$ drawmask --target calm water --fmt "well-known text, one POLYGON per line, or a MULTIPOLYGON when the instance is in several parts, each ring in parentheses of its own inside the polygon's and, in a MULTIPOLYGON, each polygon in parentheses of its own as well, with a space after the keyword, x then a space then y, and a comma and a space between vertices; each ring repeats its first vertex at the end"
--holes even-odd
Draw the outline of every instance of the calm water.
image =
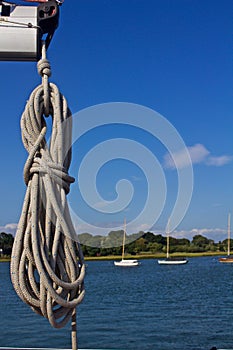
MULTIPOLYGON (((191 349, 195 350, 204 349, 209 350, 213 346, 220 348, 233 348, 233 265, 220 264, 217 259, 209 258, 196 258, 190 260, 187 265, 179 266, 161 266, 154 260, 143 260, 141 266, 133 268, 125 268, 115 267, 112 262, 88 262, 86 281, 86 296, 83 303, 78 310, 79 348, 137 350, 174 350, 191 349)), ((53 330, 46 320, 35 314, 18 298, 13 290, 10 280, 8 263, 0 263, 0 346, 37 347, 47 347, 70 348, 70 333, 69 326, 61 330, 53 330)))

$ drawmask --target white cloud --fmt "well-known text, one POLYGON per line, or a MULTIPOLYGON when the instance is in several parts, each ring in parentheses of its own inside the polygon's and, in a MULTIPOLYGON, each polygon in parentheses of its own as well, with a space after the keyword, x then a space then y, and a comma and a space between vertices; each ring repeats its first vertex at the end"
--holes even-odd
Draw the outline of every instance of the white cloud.
POLYGON ((172 155, 168 153, 164 156, 164 163, 166 168, 173 168, 171 169, 180 168, 184 168, 190 165, 190 159, 192 163, 193 164, 200 163, 204 161, 209 154, 210 153, 204 146, 200 144, 196 144, 196 145, 189 147, 183 149, 179 151, 172 154, 172 155))
MULTIPOLYGON (((171 236, 177 238, 186 238, 191 241, 195 235, 201 235, 213 240, 216 242, 223 241, 227 236, 227 229, 217 228, 194 228, 189 230, 176 230, 171 233, 171 236)), ((111 223, 102 223, 102 225, 96 225, 95 232, 91 232, 89 226, 84 224, 80 225, 80 223, 76 228, 78 233, 87 232, 95 236, 99 234, 103 236, 103 232, 98 230, 98 226, 105 227, 106 229, 105 236, 112 230, 123 229, 123 223, 119 222, 113 222, 111 223)), ((147 232, 149 231, 154 233, 155 235, 160 234, 164 236, 166 235, 164 230, 155 229, 151 228, 146 223, 135 227, 131 227, 130 231, 126 230, 128 235, 142 231, 147 232)))
POLYGON ((207 150, 205 146, 201 144, 195 144, 194 146, 190 146, 172 154, 168 153, 164 155, 164 167, 172 169, 180 168, 178 169, 184 168, 190 165, 190 160, 191 159, 192 164, 198 164, 202 163, 211 166, 222 166, 229 163, 233 160, 233 156, 226 155, 218 156, 212 156, 209 150, 207 150), (187 153, 189 154, 190 158, 188 157, 187 153))
POLYGON ((227 234, 227 230, 226 229, 214 228, 194 228, 190 230, 185 230, 175 231, 171 233, 171 237, 172 236, 176 238, 186 238, 190 240, 196 235, 201 235, 213 240, 216 242, 226 239, 227 234))
POLYGON ((192 163, 195 164, 201 163, 201 162, 205 161, 206 157, 211 153, 201 144, 196 144, 196 145, 189 147, 188 148, 188 149, 192 163))
POLYGON ((150 226, 147 224, 143 224, 139 226, 138 226, 135 231, 134 233, 141 232, 141 231, 146 232, 150 229, 150 226))
POLYGON ((8 223, 10 224, 6 224, 5 226, 0 226, 0 232, 10 233, 11 234, 15 236, 16 231, 17 229, 17 225, 19 224, 13 223, 8 223))
MULTIPOLYGON (((215 242, 222 241, 227 238, 227 229, 215 228, 194 228, 190 230, 177 230, 172 232, 170 236, 177 238, 186 238, 191 241, 195 235, 199 235, 199 234, 215 241, 215 242)), ((131 232, 127 232, 128 236, 133 233, 137 233, 141 231, 146 232, 149 230, 155 234, 161 234, 165 237, 165 232, 161 230, 154 229, 150 229, 149 225, 145 224, 140 224, 142 225, 132 228, 131 232)), ((99 235, 97 234, 103 235, 102 230, 99 233, 98 226, 101 227, 101 224, 96 225, 95 232, 90 232, 88 225, 83 224, 76 227, 77 233, 87 232, 93 235, 99 235)), ((4 226, 0 226, 0 232, 10 233, 15 236, 17 225, 16 223, 9 223, 4 226)), ((102 227, 106 227, 106 236, 111 229, 115 230, 114 227, 117 229, 123 229, 123 223, 117 222, 111 223, 102 223, 102 227)))
MULTIPOLYGON (((114 221, 116 222, 107 222, 109 223, 104 222, 100 223, 100 222, 96 223, 92 222, 91 224, 96 227, 91 229, 89 224, 78 222, 75 226, 74 224, 77 234, 81 234, 82 233, 87 232, 93 235, 103 235, 103 229, 104 227, 105 229, 105 233, 104 235, 108 235, 108 234, 111 230, 115 231, 116 230, 120 230, 124 228, 124 222, 114 221)), ((141 231, 146 232, 150 229, 150 225, 145 223, 140 225, 130 226, 130 230, 131 231, 127 230, 127 234, 129 235, 135 233, 137 233, 141 231)))
POLYGON ((209 157, 207 160, 206 164, 212 166, 218 166, 216 167, 222 166, 229 163, 233 160, 233 157, 232 156, 222 155, 224 156, 214 157, 209 157))

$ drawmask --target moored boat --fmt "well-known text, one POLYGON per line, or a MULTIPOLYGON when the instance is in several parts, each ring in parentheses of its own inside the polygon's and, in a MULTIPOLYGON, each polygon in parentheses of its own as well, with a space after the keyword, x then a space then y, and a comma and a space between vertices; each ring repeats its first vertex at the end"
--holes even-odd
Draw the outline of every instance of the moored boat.
POLYGON ((138 266, 140 264, 138 260, 136 259, 124 259, 125 253, 125 249, 126 231, 126 219, 124 222, 123 243, 122 248, 122 257, 121 261, 114 261, 114 265, 116 266, 125 267, 131 267, 138 266))
POLYGON ((230 256, 226 257, 222 257, 218 259, 220 261, 218 262, 229 263, 233 263, 233 256, 230 256))
POLYGON ((139 265, 139 261, 135 259, 134 260, 132 259, 123 259, 120 261, 114 261, 114 265, 117 266, 130 267, 137 266, 139 265))
POLYGON ((167 229, 166 227, 167 243, 167 249, 166 258, 164 259, 160 259, 158 260, 158 264, 163 265, 182 265, 188 263, 188 259, 184 257, 170 257, 169 248, 169 221, 168 219, 167 229))
POLYGON ((233 256, 230 255, 230 247, 231 249, 230 245, 231 241, 230 234, 231 216, 229 212, 228 217, 228 246, 227 255, 226 257, 222 257, 218 259, 219 262, 224 263, 233 263, 233 256))
POLYGON ((187 258, 173 257, 168 257, 170 258, 160 259, 159 258, 158 262, 161 266, 163 264, 172 265, 179 265, 188 263, 188 259, 187 258))

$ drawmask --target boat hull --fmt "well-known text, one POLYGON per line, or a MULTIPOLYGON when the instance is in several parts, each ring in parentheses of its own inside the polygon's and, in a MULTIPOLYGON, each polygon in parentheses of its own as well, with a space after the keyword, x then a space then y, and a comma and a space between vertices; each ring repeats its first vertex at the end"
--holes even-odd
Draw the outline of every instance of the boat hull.
POLYGON ((174 259, 170 258, 168 259, 162 259, 158 260, 158 264, 163 265, 182 265, 188 263, 188 259, 174 259))
POLYGON ((230 258, 228 257, 223 258, 225 257, 221 258, 219 258, 218 261, 222 263, 233 263, 233 257, 230 258))
POLYGON ((114 261, 114 265, 116 266, 125 267, 132 267, 137 266, 141 263, 137 262, 139 261, 135 259, 136 260, 128 260, 114 261))

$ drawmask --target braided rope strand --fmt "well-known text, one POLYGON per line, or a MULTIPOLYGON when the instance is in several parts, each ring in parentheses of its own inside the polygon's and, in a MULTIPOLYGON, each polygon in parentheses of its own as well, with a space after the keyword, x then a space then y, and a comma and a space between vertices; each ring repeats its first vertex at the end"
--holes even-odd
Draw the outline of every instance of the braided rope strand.
POLYGON ((56 328, 61 328, 72 318, 72 339, 74 335, 73 323, 76 317, 75 311, 77 306, 83 299, 85 291, 84 286, 85 267, 83 255, 80 245, 75 239, 75 230, 72 223, 66 198, 71 184, 75 181, 68 173, 71 160, 71 145, 72 117, 65 98, 59 91, 56 85, 47 82, 47 78, 51 75, 49 62, 42 57, 42 62, 38 63, 42 78, 46 77, 44 82, 33 91, 27 103, 21 119, 22 141, 29 155, 24 167, 24 178, 27 188, 21 215, 12 251, 11 268, 11 277, 13 285, 18 296, 32 308, 36 313, 47 318, 52 326, 56 328), (52 116, 53 126, 49 144, 46 140, 46 134, 47 128, 44 116, 52 116))

